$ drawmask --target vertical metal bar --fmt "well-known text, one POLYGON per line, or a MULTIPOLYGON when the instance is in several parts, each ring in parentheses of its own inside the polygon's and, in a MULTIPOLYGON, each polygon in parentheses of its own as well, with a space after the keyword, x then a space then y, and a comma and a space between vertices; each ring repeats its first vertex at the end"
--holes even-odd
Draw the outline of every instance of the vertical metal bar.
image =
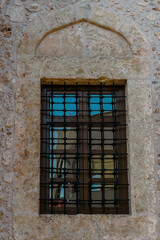
POLYGON ((91 105, 90 101, 91 97, 90 90, 90 84, 88 81, 88 106, 89 122, 89 127, 88 125, 89 131, 89 154, 88 158, 89 164, 89 178, 90 180, 89 185, 90 183, 89 188, 89 205, 90 215, 92 212, 92 166, 91 162, 92 156, 92 141, 91 126, 91 112, 90 103, 91 105))
POLYGON ((116 179, 114 186, 114 204, 116 211, 117 215, 118 213, 118 204, 119 200, 118 193, 118 168, 117 155, 118 151, 117 146, 117 120, 116 113, 117 115, 116 99, 116 94, 115 85, 113 81, 113 91, 112 104, 113 102, 112 109, 114 120, 113 135, 113 139, 114 155, 113 157, 114 161, 114 176, 116 179))
MULTIPOLYGON (((50 187, 49 183, 50 181, 49 177, 49 173, 45 171, 45 188, 46 190, 45 195, 45 199, 44 201, 45 205, 45 209, 46 211, 50 210, 50 204, 51 204, 49 200, 49 191, 50 187)), ((49 126, 45 126, 45 134, 44 138, 45 136, 44 147, 45 159, 47 163, 47 167, 50 167, 50 163, 48 158, 49 158, 47 154, 46 154, 48 151, 47 137, 50 133, 48 127, 49 126)), ((45 91, 45 108, 46 112, 43 114, 45 115, 44 122, 46 123, 47 118, 48 114, 47 116, 48 112, 49 114, 51 113, 47 111, 50 110, 50 101, 47 96, 49 95, 50 91, 47 91, 47 88, 45 91)), ((43 156, 44 158, 44 155, 43 156)))
POLYGON ((102 82, 100 85, 100 114, 102 119, 101 132, 101 145, 102 153, 101 157, 102 163, 102 203, 103 213, 105 213, 105 173, 104 158, 104 112, 103 101, 103 97, 102 82))
MULTIPOLYGON (((44 213, 46 212, 48 203, 47 204, 45 200, 47 197, 47 192, 48 190, 46 186, 46 171, 45 171, 42 169, 41 168, 40 175, 40 213, 44 213), (42 186, 42 183, 45 183, 45 186, 42 186)), ((46 109, 46 98, 43 98, 44 95, 45 97, 46 89, 42 88, 41 89, 41 139, 43 135, 44 139, 46 134, 46 130, 45 128, 42 124, 43 123, 44 123, 45 116, 43 111, 42 110, 42 109, 46 109)), ((41 153, 45 153, 46 151, 46 145, 47 147, 46 141, 45 143, 43 139, 43 143, 41 140, 41 153)), ((41 154, 41 158, 40 160, 41 166, 44 166, 44 162, 45 156, 41 154)))
MULTIPOLYGON (((83 210, 83 201, 82 201, 84 197, 84 192, 83 175, 83 167, 84 169, 83 164, 83 128, 82 123, 77 122, 79 123, 78 136, 79 138, 78 139, 79 147, 78 145, 79 151, 79 160, 78 158, 79 164, 79 183, 80 181, 79 190, 80 191, 79 194, 80 201, 79 205, 79 209, 82 214, 83 210)), ((78 91, 79 95, 79 118, 81 119, 83 116, 83 98, 82 91, 78 91)))
MULTIPOLYGON (((53 212, 53 158, 54 154, 53 149, 53 134, 54 128, 52 124, 52 127, 50 128, 51 136, 51 157, 50 155, 51 159, 51 167, 50 165, 51 171, 51 177, 50 175, 51 179, 51 186, 50 184, 51 188, 51 215, 53 212)), ((51 105, 51 122, 53 123, 53 115, 54 111, 53 106, 53 82, 51 85, 51 99, 50 97, 51 105)))
POLYGON ((82 91, 83 105, 83 118, 87 120, 85 121, 87 122, 83 123, 82 132, 83 130, 83 170, 83 178, 84 188, 83 186, 84 192, 84 197, 83 195, 84 203, 84 209, 85 213, 87 211, 88 213, 89 203, 89 188, 88 184, 89 180, 88 173, 88 153, 89 155, 88 148, 88 117, 87 112, 88 114, 87 103, 87 91, 85 90, 86 91, 82 91))
POLYGON ((124 125, 126 124, 125 111, 125 93, 124 89, 119 89, 119 100, 117 105, 118 111, 118 115, 117 117, 120 123, 117 133, 119 137, 118 146, 118 151, 120 154, 118 158, 119 177, 119 207, 120 211, 124 213, 128 213, 129 212, 128 197, 128 189, 127 185, 128 183, 127 164, 127 159, 125 155, 125 153, 127 153, 126 141, 123 139, 126 139, 126 128, 124 125))
POLYGON ((79 109, 78 94, 78 85, 76 82, 76 120, 77 118, 76 125, 76 146, 77 150, 76 157, 76 201, 77 215, 79 212, 79 109))
POLYGON ((64 105, 64 214, 66 214, 66 200, 67 202, 66 195, 66 84, 64 81, 64 95, 63 97, 64 101, 63 99, 64 105))

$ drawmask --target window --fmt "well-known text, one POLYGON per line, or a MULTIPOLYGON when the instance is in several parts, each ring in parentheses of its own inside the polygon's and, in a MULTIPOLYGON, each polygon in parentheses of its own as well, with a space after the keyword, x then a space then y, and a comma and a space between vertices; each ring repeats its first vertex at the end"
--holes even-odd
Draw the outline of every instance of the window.
POLYGON ((124 86, 86 85, 52 85, 42 85, 41 106, 41 156, 40 193, 40 213, 47 214, 121 214, 128 214, 128 188, 126 138, 126 116, 124 86))

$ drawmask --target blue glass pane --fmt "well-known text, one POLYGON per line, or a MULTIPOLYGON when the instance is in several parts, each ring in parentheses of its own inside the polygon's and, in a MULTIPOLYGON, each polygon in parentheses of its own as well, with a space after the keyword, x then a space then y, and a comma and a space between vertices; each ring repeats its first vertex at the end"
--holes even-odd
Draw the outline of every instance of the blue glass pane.
POLYGON ((57 95, 59 94, 55 95, 51 98, 50 99, 50 110, 54 110, 50 112, 50 115, 57 116, 64 116, 64 113, 66 117, 67 116, 76 116, 76 95, 65 95, 65 98, 64 95, 57 95), (65 112, 64 111, 65 109, 65 112))
POLYGON ((99 114, 100 112, 100 96, 98 95, 91 95, 90 100, 90 105, 91 115, 99 114))
MULTIPOLYGON (((101 185, 99 184, 92 184, 91 190, 92 192, 96 191, 100 191, 101 185)), ((91 178, 98 178, 96 179, 101 178, 101 175, 97 175, 99 174, 95 175, 91 178)))
POLYGON ((105 112, 108 111, 112 111, 113 109, 112 100, 113 102, 112 96, 110 95, 103 95, 103 102, 102 100, 103 104, 103 109, 105 112))
POLYGON ((69 111, 67 110, 76 111, 76 105, 74 104, 66 104, 65 107, 66 110, 69 111))
POLYGON ((66 95, 65 102, 68 103, 68 102, 71 103, 76 103, 76 99, 75 95, 66 95))
POLYGON ((53 104, 53 110, 64 110, 64 104, 53 104))
POLYGON ((54 95, 53 100, 52 99, 53 103, 63 103, 64 101, 63 95, 54 95))
POLYGON ((102 100, 100 95, 91 95, 90 98, 90 105, 91 115, 100 114, 103 109, 103 112, 108 112, 113 110, 112 97, 112 95, 103 95, 102 100), (102 103, 102 106, 99 105, 102 103))

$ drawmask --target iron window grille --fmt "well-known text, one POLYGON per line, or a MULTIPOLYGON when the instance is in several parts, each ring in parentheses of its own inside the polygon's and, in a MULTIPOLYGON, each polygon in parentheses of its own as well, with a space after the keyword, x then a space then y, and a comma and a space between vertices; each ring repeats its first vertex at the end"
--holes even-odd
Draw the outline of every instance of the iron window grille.
POLYGON ((126 139, 126 123, 125 94, 124 86, 106 86, 102 84, 98 85, 67 85, 62 85, 42 85, 41 92, 41 152, 40 175, 40 214, 47 214, 128 214, 129 210, 128 187, 128 179, 126 139))

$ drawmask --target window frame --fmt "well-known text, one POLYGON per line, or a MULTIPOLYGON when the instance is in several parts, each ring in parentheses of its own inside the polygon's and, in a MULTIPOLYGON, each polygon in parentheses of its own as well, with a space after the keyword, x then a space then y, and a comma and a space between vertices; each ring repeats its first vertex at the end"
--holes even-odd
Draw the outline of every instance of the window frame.
MULTIPOLYGON (((40 213, 50 214, 51 213, 57 213, 61 214, 65 213, 70 214, 92 214, 96 213, 107 214, 128 214, 129 212, 128 186, 128 176, 127 171, 128 173, 127 162, 127 148, 126 141, 120 140, 118 149, 126 154, 125 161, 123 156, 119 157, 120 167, 118 174, 120 182, 118 185, 119 189, 119 195, 120 200, 118 204, 118 208, 111 209, 105 208, 101 209, 101 211, 94 211, 87 207, 87 211, 80 206, 78 210, 74 210, 72 211, 66 212, 66 210, 59 207, 58 211, 53 211, 49 206, 47 203, 44 210, 41 204, 41 200, 47 195, 49 200, 49 194, 48 190, 44 194, 40 193, 40 213), (123 174, 123 168, 126 172, 126 174, 123 174), (124 142, 121 145, 120 142, 124 142)), ((126 139, 126 121, 125 117, 121 112, 126 112, 125 105, 125 101, 120 101, 121 97, 125 100, 125 89, 124 85, 115 85, 111 86, 99 85, 93 85, 88 84, 88 87, 84 85, 79 85, 78 87, 83 90, 77 91, 77 85, 59 85, 50 84, 46 85, 42 85, 42 93, 44 89, 50 89, 53 95, 55 91, 56 93, 61 94, 65 93, 68 89, 70 90, 74 89, 75 92, 80 94, 78 95, 82 97, 82 100, 85 95, 87 101, 87 91, 93 92, 93 88, 96 94, 98 86, 99 90, 98 94, 104 92, 104 87, 108 91, 112 91, 114 87, 114 92, 118 91, 119 95, 119 99, 116 103, 119 112, 120 113, 113 117, 121 123, 122 121, 124 126, 120 127, 117 132, 118 139, 126 139)), ((53 117, 52 113, 51 120, 52 123, 58 122, 63 125, 64 120, 68 123, 71 121, 76 123, 77 119, 80 119, 80 122, 86 121, 87 117, 89 123, 89 117, 82 115, 69 117, 63 116, 65 117, 53 117)), ((101 119, 101 123, 103 126, 105 118, 97 117, 92 117, 93 122, 101 119)), ((83 140, 82 148, 84 152, 89 151, 86 148, 87 144, 86 140, 83 140)), ((83 129, 77 134, 85 134, 85 138, 87 139, 88 130, 83 129)), ((88 105, 82 104, 79 100, 79 110, 83 109, 88 105)), ((87 189, 84 195, 84 200, 87 201, 89 200, 87 189)), ((85 164, 89 161, 87 160, 82 162, 84 163, 83 167, 84 169, 88 167, 85 164)), ((63 179, 58 179, 57 183, 64 182, 63 179)), ((90 182, 86 176, 84 181, 90 182)), ((43 104, 40 106, 42 107, 41 111, 43 111, 43 104)), ((114 122, 112 120, 108 118, 108 121, 114 122)), ((77 111, 77 104, 76 106, 76 113, 77 111)), ((42 178, 40 179, 41 183, 42 183, 42 178)), ((85 111, 88 111, 87 107, 85 111)), ((41 117, 41 123, 43 121, 41 117)), ((42 131, 41 134, 42 137, 42 131)), ((41 146, 42 149, 42 143, 41 146)))

